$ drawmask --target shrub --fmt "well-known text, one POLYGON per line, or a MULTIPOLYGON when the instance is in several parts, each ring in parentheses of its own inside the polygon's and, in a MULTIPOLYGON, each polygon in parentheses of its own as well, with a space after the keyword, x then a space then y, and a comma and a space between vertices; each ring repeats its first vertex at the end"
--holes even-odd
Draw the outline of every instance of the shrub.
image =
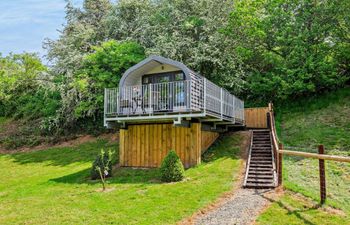
POLYGON ((164 159, 161 165, 160 172, 161 170, 161 180, 165 182, 172 182, 181 181, 184 177, 184 168, 182 163, 180 159, 174 150, 171 150, 164 159))
POLYGON ((112 174, 112 161, 113 153, 110 149, 107 153, 102 149, 93 163, 92 166, 90 175, 92 180, 101 179, 100 172, 99 170, 102 170, 105 177, 110 177, 112 174))

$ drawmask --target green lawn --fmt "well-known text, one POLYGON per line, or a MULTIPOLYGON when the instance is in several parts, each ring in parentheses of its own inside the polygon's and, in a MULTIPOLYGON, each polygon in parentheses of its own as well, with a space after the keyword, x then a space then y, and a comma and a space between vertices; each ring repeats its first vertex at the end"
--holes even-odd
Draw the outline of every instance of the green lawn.
POLYGON ((296 193, 288 192, 278 200, 271 205, 268 209, 261 214, 257 220, 257 224, 262 225, 298 225, 305 224, 340 225, 345 225, 350 224, 350 217, 346 215, 342 212, 332 209, 326 208, 318 208, 315 202, 310 201, 304 197, 297 196, 296 193))
POLYGON ((106 193, 97 192, 101 185, 88 179, 91 164, 101 147, 107 147, 117 148, 117 144, 109 144, 103 140, 92 143, 88 143, 72 148, 55 148, 35 152, 4 155, 0 155, 0 166, 1 170, 0 179, 0 224, 105 224, 109 223, 120 224, 172 224, 186 217, 191 215, 199 209, 207 205, 223 193, 230 190, 239 173, 242 164, 239 156, 239 145, 243 137, 237 134, 220 139, 205 155, 202 164, 197 167, 186 170, 186 181, 168 184, 159 182, 159 173, 157 169, 147 170, 117 169, 113 178, 108 179, 108 187, 116 190, 106 193))

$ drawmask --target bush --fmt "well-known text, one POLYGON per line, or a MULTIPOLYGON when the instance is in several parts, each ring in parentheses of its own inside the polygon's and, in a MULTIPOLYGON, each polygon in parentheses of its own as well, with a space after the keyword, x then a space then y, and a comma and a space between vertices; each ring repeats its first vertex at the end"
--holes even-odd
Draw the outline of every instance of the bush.
POLYGON ((184 168, 182 163, 180 159, 174 150, 171 150, 164 159, 161 165, 160 172, 161 170, 161 180, 165 182, 172 182, 181 181, 184 177, 184 168))
POLYGON ((106 169, 108 173, 104 175, 106 176, 104 177, 110 177, 112 174, 112 159, 113 153, 110 151, 109 150, 106 154, 102 149, 93 163, 90 174, 92 180, 100 179, 100 175, 98 170, 95 168, 101 168, 103 171, 105 167, 106 169))

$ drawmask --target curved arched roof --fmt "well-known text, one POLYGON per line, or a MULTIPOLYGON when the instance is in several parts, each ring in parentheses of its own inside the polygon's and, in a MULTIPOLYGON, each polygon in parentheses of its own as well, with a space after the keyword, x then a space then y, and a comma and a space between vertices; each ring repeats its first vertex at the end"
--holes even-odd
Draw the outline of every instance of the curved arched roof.
POLYGON ((188 67, 183 64, 183 63, 159 56, 150 56, 139 63, 129 68, 123 75, 120 81, 119 85, 120 87, 128 85, 128 81, 129 79, 129 84, 133 78, 134 77, 139 77, 151 69, 157 66, 164 64, 170 65, 178 68, 182 70, 186 76, 186 80, 190 80, 191 78, 191 74, 190 76, 191 71, 188 67))

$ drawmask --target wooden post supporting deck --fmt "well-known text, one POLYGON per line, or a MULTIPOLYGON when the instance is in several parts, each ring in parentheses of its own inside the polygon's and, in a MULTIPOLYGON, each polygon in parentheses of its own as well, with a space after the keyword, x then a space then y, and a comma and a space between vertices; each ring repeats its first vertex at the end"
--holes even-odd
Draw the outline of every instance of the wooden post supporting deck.
MULTIPOLYGON (((325 160, 323 159, 319 159, 319 167, 320 185, 320 201, 321 205, 325 203, 326 199, 326 188, 325 171, 325 160)), ((320 145, 318 149, 318 153, 322 155, 323 153, 324 155, 324 146, 322 145, 320 145)))
MULTIPOLYGON (((282 178, 283 180, 282 172, 282 168, 283 170, 282 165, 283 157, 282 153, 278 152, 278 186, 282 185, 282 178)), ((283 144, 281 143, 279 143, 279 149, 282 150, 283 148, 283 144)))

